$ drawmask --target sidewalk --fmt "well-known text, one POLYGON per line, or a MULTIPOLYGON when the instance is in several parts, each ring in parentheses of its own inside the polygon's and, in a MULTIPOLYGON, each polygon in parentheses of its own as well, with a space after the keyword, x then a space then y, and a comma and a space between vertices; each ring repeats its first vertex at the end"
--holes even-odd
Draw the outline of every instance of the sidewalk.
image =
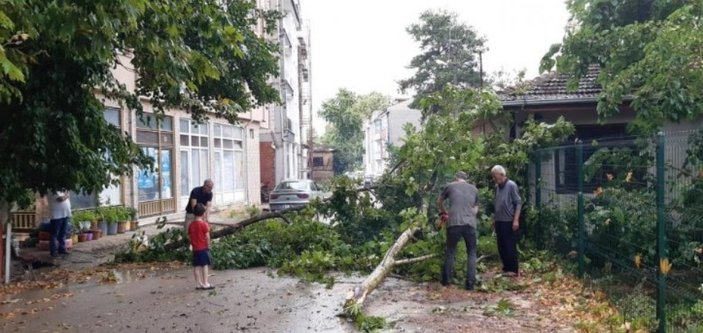
MULTIPOLYGON (((140 220, 140 224, 146 222, 147 224, 142 226, 136 231, 128 231, 122 234, 101 237, 100 239, 74 244, 73 248, 69 250, 70 254, 64 257, 52 258, 48 251, 40 250, 36 248, 24 248, 20 249, 21 253, 24 257, 30 257, 34 258, 43 265, 52 266, 47 269, 54 269, 58 268, 72 270, 79 270, 91 267, 95 267, 113 261, 115 253, 126 250, 132 237, 137 233, 144 232, 149 238, 170 228, 182 228, 184 214, 174 214, 167 217, 167 224, 159 230, 154 223, 155 219, 140 220)), ((210 223, 216 228, 224 226, 234 225, 243 218, 234 219, 215 212, 210 218, 210 223)), ((15 280, 21 277, 26 273, 20 261, 13 260, 11 273, 12 275, 11 280, 15 280)))

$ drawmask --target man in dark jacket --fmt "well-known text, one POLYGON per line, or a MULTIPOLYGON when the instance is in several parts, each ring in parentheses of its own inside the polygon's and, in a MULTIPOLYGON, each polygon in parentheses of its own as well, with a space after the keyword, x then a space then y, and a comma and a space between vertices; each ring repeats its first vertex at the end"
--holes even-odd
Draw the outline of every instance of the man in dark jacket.
POLYGON ((196 187, 191 191, 186 208, 186 213, 184 227, 187 234, 190 223, 195 219, 194 210, 195 206, 199 203, 205 205, 206 211, 203 216, 206 221, 208 221, 210 211, 213 197, 213 192, 214 184, 211 179, 207 179, 202 186, 196 187))

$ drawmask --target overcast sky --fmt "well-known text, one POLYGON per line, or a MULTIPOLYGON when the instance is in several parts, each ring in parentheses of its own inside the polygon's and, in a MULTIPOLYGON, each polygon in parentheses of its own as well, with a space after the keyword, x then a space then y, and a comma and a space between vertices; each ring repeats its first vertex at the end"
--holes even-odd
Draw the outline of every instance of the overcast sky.
POLYGON ((315 119, 314 125, 317 133, 322 133, 325 123, 316 116, 323 101, 333 97, 339 88, 346 88, 358 93, 377 91, 392 97, 400 96, 397 81, 412 76, 412 71, 406 68, 411 58, 419 53, 419 48, 405 30, 407 26, 419 20, 420 13, 428 9, 444 9, 458 13, 459 20, 475 28, 480 35, 487 38, 489 51, 483 55, 484 72, 489 73, 501 70, 511 73, 525 68, 528 78, 537 76, 539 61, 551 44, 561 40, 568 17, 564 0, 344 0, 300 0, 301 11, 311 28, 311 60, 313 111, 315 119))

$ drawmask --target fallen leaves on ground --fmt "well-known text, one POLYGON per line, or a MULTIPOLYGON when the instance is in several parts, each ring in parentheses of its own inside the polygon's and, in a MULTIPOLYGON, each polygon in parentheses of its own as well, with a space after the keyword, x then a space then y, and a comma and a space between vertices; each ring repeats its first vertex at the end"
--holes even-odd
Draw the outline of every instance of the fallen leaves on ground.
POLYGON ((564 323, 570 323, 583 332, 595 332, 614 331, 617 323, 618 312, 614 306, 609 303, 604 293, 600 291, 595 291, 585 287, 582 281, 579 281, 576 277, 558 272, 559 277, 551 282, 540 281, 532 285, 532 289, 539 305, 544 308, 545 314, 549 314, 551 319, 564 323))
POLYGON ((96 283, 113 283, 117 280, 108 278, 116 271, 136 271, 134 275, 138 278, 146 278, 145 272, 152 272, 173 270, 183 267, 183 263, 177 262, 158 262, 154 263, 137 263, 109 264, 97 267, 87 268, 79 271, 62 268, 57 268, 36 274, 36 279, 15 281, 0 287, 0 300, 7 295, 13 295, 27 290, 38 289, 55 289, 63 287, 69 284, 80 284, 92 281, 96 283))
POLYGON ((184 266, 179 262, 165 262, 161 263, 139 263, 111 264, 85 269, 80 271, 58 268, 37 274, 36 279, 31 281, 16 281, 0 287, 0 299, 4 299, 0 305, 15 305, 20 304, 30 306, 30 308, 15 308, 9 311, 0 311, 0 319, 12 319, 21 315, 32 315, 44 311, 49 311, 54 309, 53 305, 41 307, 40 304, 46 304, 59 299, 73 296, 72 292, 65 292, 55 293, 48 297, 23 302, 20 297, 11 298, 10 295, 15 295, 25 291, 36 289, 58 289, 70 284, 80 284, 92 281, 96 283, 113 283, 118 282, 114 272, 134 271, 133 276, 142 279, 148 275, 143 272, 152 272, 174 270, 184 266))
POLYGON ((424 292, 411 297, 412 301, 422 304, 428 311, 417 317, 411 315, 402 321, 417 323, 417 327, 428 327, 428 322, 438 332, 585 332, 626 332, 625 323, 616 308, 611 304, 603 292, 585 287, 583 282, 574 276, 562 272, 558 266, 552 266, 541 273, 529 272, 519 278, 503 277, 495 268, 482 274, 483 281, 479 291, 466 291, 455 286, 443 287, 436 283, 427 284, 424 292), (471 325, 464 325, 469 320, 471 325))

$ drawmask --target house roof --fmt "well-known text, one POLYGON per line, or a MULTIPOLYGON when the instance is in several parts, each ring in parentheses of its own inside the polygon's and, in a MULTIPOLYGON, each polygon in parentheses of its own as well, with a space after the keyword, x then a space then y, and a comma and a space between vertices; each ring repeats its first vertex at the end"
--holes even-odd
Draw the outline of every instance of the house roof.
POLYGON ((567 84, 571 76, 570 74, 560 73, 554 71, 546 73, 524 83, 524 85, 510 87, 499 93, 499 96, 505 106, 539 105, 596 102, 598 96, 601 91, 601 87, 596 81, 600 69, 598 65, 590 65, 586 74, 579 80, 577 88, 574 90, 567 89, 567 84))
POLYGON ((318 153, 329 153, 334 152, 337 150, 336 149, 317 143, 313 143, 313 152, 318 153))
POLYGON ((398 100, 397 103, 396 103, 392 105, 387 108, 388 111, 405 110, 411 109, 410 106, 413 100, 409 98, 407 99, 398 100))

